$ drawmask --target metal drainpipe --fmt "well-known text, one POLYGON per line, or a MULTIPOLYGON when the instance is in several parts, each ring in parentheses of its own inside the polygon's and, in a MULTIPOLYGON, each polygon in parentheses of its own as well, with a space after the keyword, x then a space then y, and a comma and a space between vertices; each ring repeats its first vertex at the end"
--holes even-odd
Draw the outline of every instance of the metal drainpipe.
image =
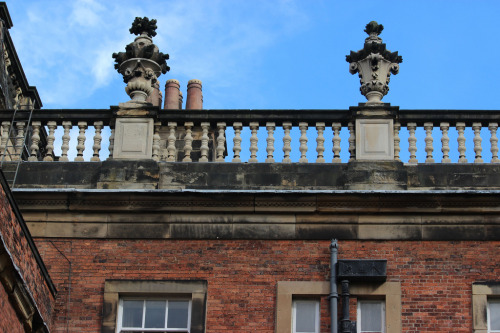
POLYGON ((336 270, 338 249, 337 239, 332 239, 330 246, 331 257, 330 264, 331 268, 330 283, 330 292, 329 296, 331 313, 331 333, 338 333, 338 309, 337 307, 338 303, 337 280, 336 282, 337 274, 336 270))
POLYGON ((351 324, 349 310, 349 281, 347 280, 342 280, 341 282, 342 296, 342 308, 341 333, 350 333, 351 331, 351 324))

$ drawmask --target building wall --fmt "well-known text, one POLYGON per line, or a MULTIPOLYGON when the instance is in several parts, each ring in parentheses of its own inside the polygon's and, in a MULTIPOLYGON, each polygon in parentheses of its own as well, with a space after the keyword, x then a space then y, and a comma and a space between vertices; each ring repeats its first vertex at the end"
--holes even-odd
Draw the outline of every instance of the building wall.
POLYGON ((24 333, 24 329, 22 323, 18 318, 14 308, 13 307, 8 298, 8 295, 3 286, 0 283, 0 314, 1 312, 0 321, 0 327, 4 332, 17 333, 24 333))
MULTIPOLYGON (((277 285, 279 281, 328 281, 330 269, 329 241, 206 240, 131 240, 61 239, 37 238, 36 242, 60 293, 60 300, 66 300, 71 289, 70 303, 60 302, 57 306, 53 332, 64 332, 69 324, 69 331, 88 332, 100 332, 102 321, 104 284, 106 280, 206 280, 208 284, 206 324, 206 332, 275 332, 277 285), (69 263, 61 258, 63 253, 71 263, 71 277, 68 273, 69 263), (67 321, 67 305, 71 320, 67 321)), ((339 259, 387 259, 387 269, 388 281, 399 281, 401 285, 401 316, 402 332, 472 332, 472 282, 498 280, 500 275, 500 267, 495 259, 500 253, 500 242, 458 241, 339 241, 339 259)), ((322 332, 328 332, 329 316, 327 294, 321 296, 322 332)), ((351 305, 351 320, 355 315, 355 300, 351 305)))
MULTIPOLYGON (((0 283, 2 290, 1 300, 6 307, 7 298, 3 297, 4 293, 15 293, 16 297, 22 294, 29 302, 33 301, 35 303, 25 307, 21 310, 29 314, 31 307, 35 307, 34 311, 41 316, 41 318, 46 325, 50 327, 53 307, 55 299, 49 287, 50 281, 47 281, 36 259, 28 242, 29 235, 25 234, 21 226, 24 221, 19 221, 15 213, 15 207, 13 207, 3 186, 7 186, 3 179, 0 189, 0 240, 2 243, 0 245, 1 272, 0 276, 4 283, 3 287, 0 283), (11 290, 4 290, 5 285, 11 286, 11 290), (23 289, 22 293, 19 289, 23 289)), ((8 325, 18 325, 13 322, 8 325)))

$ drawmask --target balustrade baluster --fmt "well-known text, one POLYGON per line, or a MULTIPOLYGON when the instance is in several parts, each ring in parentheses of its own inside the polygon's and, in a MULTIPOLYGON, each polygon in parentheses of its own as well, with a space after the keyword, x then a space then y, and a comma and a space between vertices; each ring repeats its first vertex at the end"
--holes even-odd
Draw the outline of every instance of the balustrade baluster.
POLYGON ((301 156, 299 160, 299 163, 307 163, 308 161, 307 157, 306 156, 308 149, 307 143, 308 141, 307 135, 308 123, 306 122, 301 122, 299 123, 299 127, 301 134, 301 135, 299 139, 300 144, 299 148, 301 156))
POLYGON ((49 131, 47 138, 46 152, 46 156, 44 157, 43 161, 52 161, 54 160, 53 156, 54 156, 53 150, 54 152, 54 144, 55 138, 54 133, 57 126, 56 122, 54 121, 48 121, 47 124, 49 131))
POLYGON ((160 142, 161 138, 159 134, 160 129, 161 125, 161 122, 155 122, 154 125, 153 143, 152 146, 152 158, 155 162, 160 160, 160 142))
POLYGON ((257 156, 258 148, 258 138, 257 134, 259 126, 259 122, 251 122, 249 125, 251 131, 250 146, 250 157, 249 162, 258 162, 257 156))
POLYGON ((353 122, 349 122, 348 124, 348 128, 350 135, 348 140, 349 144, 349 148, 348 148, 350 155, 349 162, 355 161, 355 137, 354 123, 353 122))
POLYGON ((209 162, 208 158, 209 148, 208 144, 209 140, 208 131, 209 133, 210 123, 208 122, 202 122, 201 124, 202 130, 201 145, 200 149, 201 153, 200 162, 209 162))
POLYGON ((275 149, 274 147, 275 137, 274 139, 275 123, 273 122, 267 122, 266 124, 267 136, 266 140, 267 144, 266 150, 267 154, 267 157, 265 161, 267 163, 273 163, 275 162, 273 154, 275 149))
POLYGON ((23 151, 24 139, 24 134, 26 123, 24 122, 16 122, 17 134, 15 142, 15 151, 16 153, 14 159, 17 160, 21 159, 21 155, 23 151))
POLYGON ((217 122, 218 133, 217 142, 217 146, 216 150, 217 154, 216 162, 224 162, 225 143, 226 141, 225 135, 226 123, 224 122, 219 122, 218 124, 217 122))
POLYGON ((168 141, 167 148, 167 161, 170 162, 175 162, 176 160, 177 154, 177 150, 175 145, 176 141, 176 133, 177 123, 175 122, 168 122, 167 125, 169 129, 168 141))
POLYGON ((458 139, 457 137, 458 144, 459 158, 458 162, 461 163, 467 163, 467 160, 465 156, 466 150, 465 142, 466 140, 464 133, 465 127, 465 122, 458 122, 456 123, 456 127, 458 134, 458 139))
POLYGON ((442 136, 441 140, 442 146, 441 150, 443 154, 442 163, 449 163, 452 161, 449 157, 449 150, 450 152, 449 143, 449 135, 448 137, 449 126, 450 126, 448 122, 441 122, 440 124, 440 128, 442 132, 442 136))
POLYGON ((101 133, 103 126, 103 122, 101 121, 96 121, 94 122, 95 134, 93 139, 94 143, 92 147, 93 151, 93 155, 91 159, 91 161, 100 161, 99 155, 101 148, 101 144, 102 138, 101 133))
POLYGON ((79 134, 77 138, 78 143, 76 149, 77 147, 77 155, 75 159, 75 161, 84 161, 83 155, 85 148, 85 142, 86 140, 85 131, 87 128, 87 122, 85 121, 80 121, 82 122, 78 122, 79 134))
POLYGON ((234 122, 233 125, 234 132, 235 134, 233 140, 233 152, 234 156, 233 157, 232 162, 241 162, 240 154, 242 149, 241 148, 241 144, 242 140, 241 136, 242 124, 241 122, 234 122))
POLYGON ((341 143, 340 133, 341 127, 341 123, 334 123, 332 124, 333 136, 332 140, 333 146, 332 150, 333 152, 333 157, 332 162, 335 163, 341 163, 340 153, 341 149, 340 143, 341 143))
MULTIPOLYGON (((61 152, 61 156, 58 161, 69 161, 68 157, 69 143, 71 137, 70 135, 70 131, 72 127, 72 122, 70 121, 63 121, 62 124, 63 130, 64 132, 62 138, 61 152)), ((112 156, 112 151, 110 151, 110 156, 112 156)), ((110 142, 110 146, 111 148, 111 144, 110 142)), ((111 142, 111 137, 110 140, 111 142)))
POLYGON ((186 133, 184 139, 184 153, 185 155, 183 159, 183 162, 192 162, 191 156, 192 146, 193 137, 192 136, 192 128, 195 124, 192 122, 185 122, 185 125, 184 123, 186 133))
POLYGON ((37 161, 38 159, 39 146, 40 138, 39 134, 41 125, 41 122, 37 121, 33 121, 32 124, 32 133, 30 151, 30 155, 28 159, 30 161, 37 161))
POLYGON ((397 161, 401 161, 400 156, 400 149, 401 151, 400 144, 400 140, 399 133, 401 128, 401 124, 399 122, 395 122, 394 125, 394 160, 397 161))
POLYGON ((273 163, 275 162, 273 154, 275 149, 274 147, 275 137, 274 139, 275 123, 273 122, 267 122, 266 124, 267 136, 266 140, 267 144, 266 150, 267 154, 267 157, 265 161, 267 163, 273 163))
POLYGON ((480 122, 476 122, 472 124, 472 128, 474 132, 474 139, 473 137, 474 146, 475 158, 474 163, 483 163, 484 161, 482 158, 482 147, 481 142, 482 144, 482 139, 480 135, 481 127, 482 129, 482 125, 480 122))
POLYGON ((325 139, 323 134, 325 129, 325 123, 323 122, 317 122, 316 124, 317 136, 316 141, 317 145, 316 146, 317 156, 316 163, 325 163, 324 154, 325 149, 324 145, 325 139))
POLYGON ((417 148, 416 144, 417 140, 415 134, 416 129, 417 125, 416 123, 408 123, 407 126, 409 133, 409 139, 408 137, 409 144, 409 148, 410 158, 408 162, 408 163, 412 164, 416 164, 419 162, 418 161, 416 157, 417 148))
POLYGON ((3 155, 8 155, 8 151, 6 151, 7 141, 8 143, 9 138, 9 134, 10 122, 8 121, 3 121, 2 124, 2 133, 0 145, 0 157, 3 157, 3 155))
POLYGON ((284 157, 282 161, 284 163, 291 163, 290 152, 291 154, 291 139, 290 132, 292 127, 292 123, 290 122, 283 122, 282 126, 283 126, 284 133, 283 140, 283 147, 284 157))
POLYGON ((499 148, 498 147, 498 140, 497 135, 498 123, 495 123, 491 122, 488 127, 490 131, 490 139, 491 149, 490 149, 492 154, 491 163, 500 163, 500 161, 498 157, 499 148))
POLYGON ((425 163, 434 163, 433 152, 433 136, 432 138, 433 123, 431 122, 428 122, 424 123, 424 129, 426 133, 425 142, 425 146, 426 158, 425 163))

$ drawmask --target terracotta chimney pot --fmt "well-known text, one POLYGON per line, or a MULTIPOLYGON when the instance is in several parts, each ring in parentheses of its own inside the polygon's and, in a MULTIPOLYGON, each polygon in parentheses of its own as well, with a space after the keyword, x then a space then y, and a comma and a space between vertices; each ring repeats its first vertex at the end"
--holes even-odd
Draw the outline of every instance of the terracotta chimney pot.
POLYGON ((157 80, 153 85, 152 83, 153 90, 146 100, 146 102, 154 104, 152 105, 154 106, 161 106, 162 102, 162 94, 159 88, 160 88, 159 82, 157 80))
POLYGON ((164 109, 180 109, 179 102, 180 84, 178 80, 172 79, 168 79, 165 85, 165 96, 164 109))
POLYGON ((202 82, 199 80, 193 79, 188 82, 187 89, 187 94, 186 109, 203 109, 202 82))
POLYGON ((179 90, 178 101, 179 105, 179 109, 182 109, 183 107, 183 95, 182 91, 179 90))

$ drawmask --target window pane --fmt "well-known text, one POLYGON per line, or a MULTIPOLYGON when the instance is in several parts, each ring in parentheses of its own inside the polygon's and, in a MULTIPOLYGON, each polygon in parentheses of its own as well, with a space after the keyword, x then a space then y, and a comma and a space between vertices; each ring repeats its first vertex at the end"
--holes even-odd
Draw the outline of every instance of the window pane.
POLYGON ((491 330, 499 330, 500 332, 500 301, 491 301, 493 302, 489 302, 489 316, 490 326, 491 330))
POLYGON ((189 301, 168 301, 168 319, 167 328, 188 328, 188 321, 189 301))
POLYGON ((132 300, 123 300, 123 306, 122 327, 142 327, 143 303, 142 299, 138 301, 132 300))
POLYGON ((382 302, 374 302, 360 301, 361 323, 361 332, 382 332, 382 302))
POLYGON ((317 301, 295 301, 295 326, 296 332, 316 332, 316 315, 317 301))
POLYGON ((146 305, 145 328, 164 328, 165 326, 166 302, 167 301, 161 301, 147 300, 146 305))

